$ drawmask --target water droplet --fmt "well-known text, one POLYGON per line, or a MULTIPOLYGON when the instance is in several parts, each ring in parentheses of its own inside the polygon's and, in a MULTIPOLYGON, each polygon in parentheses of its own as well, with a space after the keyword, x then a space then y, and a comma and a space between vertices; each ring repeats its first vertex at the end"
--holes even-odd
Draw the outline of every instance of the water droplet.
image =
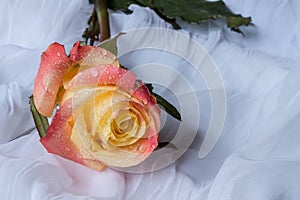
POLYGON ((72 107, 70 103, 65 106, 70 109, 72 107))
POLYGON ((70 148, 66 147, 65 146, 65 151, 70 152, 72 150, 70 148))
POLYGON ((143 104, 145 104, 145 106, 148 102, 149 101, 145 98, 143 99, 142 100, 143 104))
POLYGON ((61 55, 58 51, 57 54, 57 56, 60 56, 61 55))
POLYGON ((120 78, 123 76, 120 74, 117 76, 120 78))
POLYGON ((105 105, 107 101, 105 100, 104 100, 100 103, 103 105, 105 105))
POLYGON ((153 149, 155 149, 156 145, 154 144, 152 144, 151 147, 153 149))
POLYGON ((84 151, 84 148, 82 147, 81 146, 79 151, 82 152, 84 151))
POLYGON ((131 158, 133 158, 136 157, 132 154, 131 153, 129 157, 131 158))
POLYGON ((109 80, 112 80, 112 76, 109 76, 109 80))
POLYGON ((92 69, 92 71, 91 72, 93 77, 97 77, 99 74, 97 70, 96 69, 92 69))
POLYGON ((101 51, 102 55, 107 55, 107 51, 103 49, 101 51))
POLYGON ((142 143, 138 148, 138 152, 139 151, 143 153, 145 151, 145 147, 142 143))
POLYGON ((107 71, 105 72, 108 74, 111 72, 107 71))

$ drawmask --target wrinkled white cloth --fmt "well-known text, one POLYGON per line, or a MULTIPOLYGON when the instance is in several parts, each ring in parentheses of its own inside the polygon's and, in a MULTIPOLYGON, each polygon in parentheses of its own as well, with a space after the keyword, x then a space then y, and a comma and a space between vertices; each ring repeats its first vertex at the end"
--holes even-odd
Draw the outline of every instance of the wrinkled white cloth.
MULTIPOLYGON (((270 1, 225 0, 229 7, 234 11, 253 18, 255 26, 243 28, 244 37, 227 29, 225 24, 210 21, 201 25, 190 25, 182 22, 182 33, 189 35, 202 46, 210 55, 222 77, 225 86, 227 111, 225 124, 220 138, 210 154, 203 159, 198 159, 198 153, 210 115, 205 109, 210 99, 200 97, 207 95, 205 89, 199 89, 201 113, 201 122, 198 135, 189 150, 173 164, 163 169, 151 173, 137 174, 126 173, 111 169, 107 169, 100 173, 75 163, 47 153, 41 145, 30 114, 28 102, 41 53, 54 41, 64 44, 68 52, 75 41, 80 40, 92 8, 87 1, 78 0, 62 1, 32 0, 29 4, 26 0, 3 1, 0 7, 1 14, 0 23, 0 101, 0 199, 157 199, 239 200, 244 199, 270 200, 279 199, 300 199, 300 137, 299 133, 300 127, 300 66, 299 57, 300 53, 299 16, 300 3, 296 0, 284 1, 280 0, 270 1)), ((149 9, 131 5, 132 15, 126 15, 120 12, 110 12, 111 31, 113 36, 119 32, 144 27, 157 27, 172 28, 149 9)), ((131 67, 150 60, 155 56, 155 63, 166 63, 175 68, 179 68, 183 62, 168 55, 157 55, 141 51, 120 59, 131 67)), ((191 82, 197 83, 196 77, 191 77, 191 82)))

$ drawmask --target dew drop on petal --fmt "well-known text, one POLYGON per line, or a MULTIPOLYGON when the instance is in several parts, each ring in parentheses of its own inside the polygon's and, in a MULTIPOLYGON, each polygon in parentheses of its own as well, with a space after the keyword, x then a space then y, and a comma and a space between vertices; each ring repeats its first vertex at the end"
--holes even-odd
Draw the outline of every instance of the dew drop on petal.
POLYGON ((156 145, 152 144, 151 146, 152 150, 155 149, 156 145))
POLYGON ((103 105, 107 104, 106 103, 106 101, 104 100, 100 103, 103 105))
POLYGON ((58 51, 57 54, 57 56, 60 56, 61 55, 58 51))
POLYGON ((93 77, 97 77, 99 74, 99 73, 96 69, 92 69, 92 71, 91 72, 93 77))
POLYGON ((145 106, 148 102, 149 101, 145 98, 143 99, 142 100, 143 104, 145 104, 145 106))
POLYGON ((139 151, 143 153, 145 151, 145 147, 142 143, 138 148, 138 152, 139 151))
POLYGON ((107 51, 103 49, 101 51, 102 55, 107 55, 107 51))
POLYGON ((80 147, 79 151, 82 152, 84 151, 84 148, 82 147, 80 147))
POLYGON ((70 152, 71 151, 70 148, 66 147, 65 146, 65 151, 70 152))
POLYGON ((69 103, 65 106, 70 109, 71 108, 71 104, 69 103))
POLYGON ((131 158, 133 158, 136 157, 132 154, 131 153, 129 157, 131 158))

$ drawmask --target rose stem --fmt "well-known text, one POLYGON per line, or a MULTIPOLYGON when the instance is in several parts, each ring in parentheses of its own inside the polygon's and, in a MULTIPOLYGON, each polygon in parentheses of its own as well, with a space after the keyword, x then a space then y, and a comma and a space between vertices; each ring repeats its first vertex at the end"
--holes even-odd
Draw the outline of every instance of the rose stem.
POLYGON ((110 34, 109 19, 107 9, 107 0, 96 0, 95 3, 95 7, 98 19, 100 31, 100 42, 101 42, 109 38, 110 38, 110 34))

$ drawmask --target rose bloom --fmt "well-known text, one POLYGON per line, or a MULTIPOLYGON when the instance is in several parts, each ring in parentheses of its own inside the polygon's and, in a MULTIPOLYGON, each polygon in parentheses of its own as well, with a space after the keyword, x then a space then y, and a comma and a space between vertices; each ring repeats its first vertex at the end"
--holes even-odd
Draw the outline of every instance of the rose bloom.
POLYGON ((59 108, 55 114, 44 138, 41 138, 41 142, 48 152, 53 153, 100 171, 107 166, 126 167, 137 165, 148 157, 157 146, 158 133, 160 124, 160 111, 155 99, 142 82, 136 79, 136 75, 129 71, 120 67, 115 55, 108 51, 99 47, 89 46, 81 46, 78 41, 71 50, 70 57, 66 55, 64 47, 57 43, 51 44, 41 57, 41 63, 34 84, 33 96, 36 109, 44 116, 51 117, 55 106, 59 104, 59 108))

